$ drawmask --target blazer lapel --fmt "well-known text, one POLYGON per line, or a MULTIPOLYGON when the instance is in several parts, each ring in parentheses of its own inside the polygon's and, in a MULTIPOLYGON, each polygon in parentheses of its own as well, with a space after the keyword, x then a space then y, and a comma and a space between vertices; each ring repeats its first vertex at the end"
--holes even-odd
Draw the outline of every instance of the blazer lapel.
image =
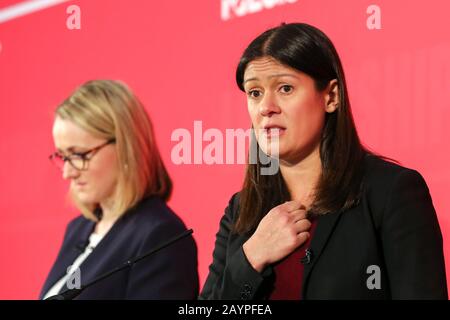
POLYGON ((60 253, 55 262, 44 285, 40 295, 40 300, 47 293, 49 289, 67 273, 67 269, 84 250, 84 249, 88 243, 89 236, 92 232, 95 225, 95 223, 91 221, 86 221, 82 227, 77 232, 75 238, 71 239, 61 248, 60 253))
MULTIPOLYGON (((126 224, 127 219, 130 219, 131 214, 124 214, 115 222, 109 231, 105 234, 103 238, 85 260, 80 264, 81 285, 84 286, 106 272, 111 271, 113 267, 119 267, 120 265, 115 266, 108 264, 107 258, 111 255, 110 253, 114 251, 113 247, 118 234, 120 234, 126 224)), ((59 292, 59 294, 69 289, 66 282, 59 292)), ((94 228, 92 228, 89 233, 84 235, 88 243, 90 234, 93 232, 94 228)), ((120 263, 125 262, 129 257, 123 259, 120 263)), ((95 227, 94 223, 93 227, 95 227)))
POLYGON ((341 211, 326 214, 318 218, 316 229, 313 235, 309 249, 312 256, 310 262, 304 265, 304 269, 302 291, 302 297, 305 297, 305 294, 311 272, 320 256, 330 237, 341 215, 341 211))

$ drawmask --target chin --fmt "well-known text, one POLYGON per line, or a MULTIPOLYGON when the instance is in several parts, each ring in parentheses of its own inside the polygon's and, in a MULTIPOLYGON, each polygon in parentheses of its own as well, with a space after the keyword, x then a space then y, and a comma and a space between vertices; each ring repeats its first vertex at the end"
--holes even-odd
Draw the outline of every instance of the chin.
POLYGON ((89 205, 87 204, 97 203, 96 198, 96 197, 88 193, 84 192, 75 192, 75 195, 79 201, 83 203, 89 205))
MULTIPOLYGON (((275 158, 282 159, 283 159, 283 157, 289 154, 289 150, 286 150, 286 148, 279 144, 280 145, 276 146, 273 147, 277 147, 278 150, 272 150, 275 151, 276 151, 275 158)), ((270 147, 272 146, 270 144, 268 150, 264 150, 265 153, 270 156, 273 156, 274 154, 272 151, 270 147)))

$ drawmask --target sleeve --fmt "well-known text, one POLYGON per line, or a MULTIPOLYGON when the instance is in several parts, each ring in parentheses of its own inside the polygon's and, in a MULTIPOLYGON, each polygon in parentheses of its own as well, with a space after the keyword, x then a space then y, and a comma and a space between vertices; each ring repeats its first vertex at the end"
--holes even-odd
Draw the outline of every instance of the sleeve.
MULTIPOLYGON (((128 283, 126 290, 126 299, 135 300, 189 300, 196 299, 198 294, 197 249, 195 242, 192 236, 188 236, 152 255, 143 259, 131 267, 128 283)), ((171 237, 184 231, 186 228, 174 228, 170 223, 166 223, 157 227, 154 231, 150 233, 139 251, 138 255, 144 254, 166 241, 171 237)))
POLYGON ((242 248, 244 240, 238 241, 237 250, 231 251, 229 247, 230 241, 231 231, 233 223, 233 215, 237 210, 237 193, 231 199, 220 222, 219 232, 216 235, 216 240, 213 255, 213 261, 209 268, 209 273, 199 299, 222 300, 250 300, 256 298, 259 290, 264 281, 272 272, 270 267, 264 270, 262 274, 256 271, 247 260, 242 248))
POLYGON ((394 182, 384 210, 381 231, 381 237, 390 287, 393 299, 447 299, 447 291, 442 237, 437 217, 428 188, 422 176, 416 171, 408 169, 398 174, 394 182))

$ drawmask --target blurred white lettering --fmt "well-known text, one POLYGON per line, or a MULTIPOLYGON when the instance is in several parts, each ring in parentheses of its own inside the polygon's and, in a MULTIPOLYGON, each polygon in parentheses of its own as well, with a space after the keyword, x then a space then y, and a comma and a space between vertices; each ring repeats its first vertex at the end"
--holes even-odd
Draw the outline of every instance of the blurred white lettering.
POLYGON ((71 15, 67 18, 66 25, 69 30, 80 29, 81 29, 81 11, 79 6, 75 5, 72 5, 68 7, 67 6, 66 13, 71 15))
POLYGON ((240 17, 261 11, 265 9, 271 9, 276 6, 294 3, 298 0, 221 0, 221 16, 222 20, 230 20, 233 16, 240 17))
POLYGON ((371 30, 380 30, 381 28, 381 10, 379 6, 375 5, 371 5, 367 8, 366 13, 371 15, 367 18, 366 24, 368 29, 371 30))

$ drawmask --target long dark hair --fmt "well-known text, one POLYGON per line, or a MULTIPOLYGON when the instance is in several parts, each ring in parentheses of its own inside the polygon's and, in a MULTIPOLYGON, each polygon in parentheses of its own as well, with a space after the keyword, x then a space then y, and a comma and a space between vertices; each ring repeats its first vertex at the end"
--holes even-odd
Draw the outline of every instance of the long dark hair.
MULTIPOLYGON (((253 40, 244 52, 239 62, 236 72, 236 81, 240 89, 244 91, 243 83, 245 70, 249 62, 262 57, 272 57, 280 63, 305 73, 314 79, 316 90, 323 91, 331 80, 337 79, 339 90, 339 107, 332 113, 326 113, 320 144, 320 156, 322 164, 322 173, 315 191, 313 204, 308 211, 308 215, 320 215, 350 208, 358 203, 362 189, 363 161, 366 154, 374 154, 362 145, 358 136, 351 111, 343 69, 339 57, 333 44, 323 32, 312 26, 302 23, 293 23, 281 25, 266 31, 253 40)), ((235 232, 242 233, 253 231, 267 212, 275 206, 289 200, 290 196, 286 185, 280 170, 274 175, 261 175, 262 165, 258 159, 256 164, 248 163, 246 171, 245 180, 239 197, 239 216, 234 227, 235 232)))

